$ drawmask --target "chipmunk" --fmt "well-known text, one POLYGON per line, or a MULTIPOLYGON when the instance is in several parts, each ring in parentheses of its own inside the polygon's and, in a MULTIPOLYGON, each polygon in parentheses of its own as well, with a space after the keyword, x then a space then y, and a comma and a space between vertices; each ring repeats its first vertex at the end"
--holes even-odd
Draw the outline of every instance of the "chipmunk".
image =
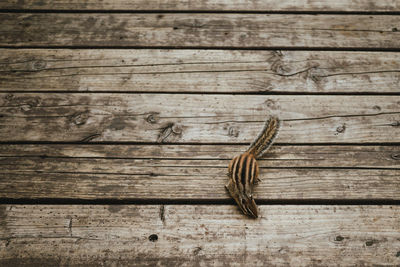
POLYGON ((259 169, 256 159, 260 157, 272 144, 278 133, 280 125, 279 119, 275 117, 272 117, 267 120, 261 133, 250 146, 247 151, 239 156, 233 158, 230 162, 228 169, 229 182, 225 186, 244 214, 254 218, 258 218, 258 209, 253 197, 253 186, 261 181, 258 179, 259 169))

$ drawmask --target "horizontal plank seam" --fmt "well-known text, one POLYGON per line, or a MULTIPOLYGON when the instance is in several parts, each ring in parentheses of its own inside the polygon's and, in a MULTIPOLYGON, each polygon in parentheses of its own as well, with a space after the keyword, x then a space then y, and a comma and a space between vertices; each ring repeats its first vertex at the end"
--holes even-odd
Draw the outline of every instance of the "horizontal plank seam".
MULTIPOLYGON (((179 199, 181 200, 173 199, 145 199, 147 200, 139 199, 95 199, 61 198, 0 198, 0 205, 60 205, 76 204, 85 205, 204 205, 202 204, 211 205, 228 205, 226 204, 236 205, 233 200, 227 197, 227 199, 179 199)), ((400 200, 388 199, 305 199, 282 199, 276 200, 256 199, 258 205, 400 205, 400 200)))
MULTIPOLYGON (((99 175, 122 176, 174 176, 172 177, 181 176, 185 177, 187 176, 191 177, 198 176, 205 176, 200 173, 198 175, 194 174, 159 174, 151 172, 147 173, 145 172, 141 173, 107 172, 90 172, 68 171, 52 171, 30 170, 23 171, 3 171, 0 173, 4 175, 9 174, 19 175, 22 174, 63 174, 86 175, 99 175)), ((390 167, 386 168, 382 167, 343 167, 339 166, 321 167, 261 167, 260 165, 259 169, 278 170, 286 170, 284 169, 293 170, 395 170, 393 171, 400 170, 400 168, 396 168, 390 167)), ((205 166, 165 165, 157 167, 168 168, 178 167, 179 168, 190 167, 198 169, 207 169, 211 168, 218 169, 225 169, 228 167, 220 166, 212 166, 214 165, 205 166)), ((147 166, 140 166, 144 168, 147 167, 154 167, 154 165, 147 166)), ((6 164, 9 166, 16 166, 13 164, 6 164)), ((398 174, 390 176, 400 176, 398 174)))
POLYGON ((144 49, 151 50, 149 49, 159 50, 163 49, 168 50, 174 49, 187 50, 194 50, 192 49, 201 50, 243 50, 247 51, 251 50, 260 51, 258 50, 267 51, 276 50, 301 51, 350 51, 361 52, 400 52, 400 48, 364 47, 275 47, 271 46, 267 47, 257 47, 259 46, 252 47, 230 46, 99 46, 71 46, 49 45, 45 46, 41 45, 36 46, 28 45, 0 45, 0 49, 67 49, 134 49, 144 49))
POLYGON ((43 90, 39 91, 35 90, 24 91, 8 90, 2 90, 1 93, 24 94, 32 93, 45 94, 52 94, 50 93, 59 94, 134 94, 177 94, 200 95, 266 95, 270 96, 279 95, 306 95, 317 95, 326 96, 330 95, 339 96, 400 96, 400 91, 399 93, 371 92, 286 92, 282 91, 260 92, 233 92, 228 91, 224 92, 204 91, 199 92, 181 91, 117 91, 119 90, 109 91, 105 90, 103 91, 93 90, 93 91, 57 90, 58 91, 50 90, 43 90))
MULTIPOLYGON (((88 142, 81 142, 79 141, 75 142, 53 141, 0 141, 0 145, 126 145, 153 145, 158 146, 175 145, 179 146, 180 145, 199 145, 197 146, 206 145, 223 145, 238 146, 249 145, 250 143, 243 142, 231 143, 217 142, 219 143, 203 142, 183 142, 179 143, 171 142, 165 142, 161 143, 155 142, 144 142, 124 141, 120 141, 110 142, 112 141, 96 142, 92 141, 88 142)), ((325 143, 327 142, 315 143, 280 143, 278 142, 274 145, 285 146, 400 146, 400 142, 362 142, 364 143, 351 142, 345 143, 335 142, 325 143)))
POLYGON ((95 13, 102 14, 169 14, 191 14, 195 13, 198 14, 280 14, 291 15, 289 14, 298 15, 400 15, 400 11, 348 11, 334 10, 328 11, 294 10, 291 11, 287 10, 223 10, 219 9, 211 10, 199 9, 189 10, 164 10, 160 9, 148 10, 145 9, 141 10, 115 9, 111 10, 97 9, 67 9, 69 10, 61 9, 27 9, 10 8, 6 9, 0 9, 0 13, 63 13, 70 14, 76 13, 85 14, 83 13, 91 14, 95 13))

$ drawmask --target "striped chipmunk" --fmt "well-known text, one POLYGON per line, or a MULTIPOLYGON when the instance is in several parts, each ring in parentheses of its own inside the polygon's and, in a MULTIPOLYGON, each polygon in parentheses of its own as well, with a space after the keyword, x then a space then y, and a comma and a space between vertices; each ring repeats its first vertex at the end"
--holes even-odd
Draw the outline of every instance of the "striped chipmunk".
POLYGON ((253 189, 254 185, 261 181, 258 179, 259 169, 256 159, 262 156, 272 144, 278 133, 280 125, 279 119, 275 117, 271 117, 266 122, 262 131, 252 144, 250 146, 247 151, 239 156, 233 158, 229 164, 228 173, 229 180, 225 187, 229 192, 231 196, 236 202, 244 214, 254 218, 258 218, 258 209, 253 197, 253 189))

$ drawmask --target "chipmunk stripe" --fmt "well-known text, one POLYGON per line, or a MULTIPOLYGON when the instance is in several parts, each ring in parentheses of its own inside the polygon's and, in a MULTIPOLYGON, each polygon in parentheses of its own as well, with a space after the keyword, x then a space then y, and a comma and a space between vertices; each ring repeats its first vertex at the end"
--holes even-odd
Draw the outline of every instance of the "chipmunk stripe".
POLYGON ((248 184, 247 180, 248 176, 248 164, 249 158, 250 160, 249 154, 244 154, 243 158, 241 162, 241 183, 243 187, 243 191, 247 190, 246 189, 246 185, 248 184))
POLYGON ((243 191, 244 185, 241 178, 243 173, 243 164, 245 161, 247 154, 242 154, 239 159, 239 161, 236 176, 236 182, 238 187, 240 191, 243 191))
POLYGON ((235 157, 233 160, 233 161, 232 177, 231 178, 233 183, 234 183, 236 188, 237 188, 238 191, 239 189, 237 180, 236 176, 237 178, 238 161, 239 163, 240 155, 239 157, 235 157))
POLYGON ((252 174, 253 176, 253 161, 256 159, 250 155, 249 155, 246 167, 248 171, 247 170, 246 185, 247 188, 251 188, 252 183, 251 183, 253 179, 252 174))
POLYGON ((257 165, 255 164, 257 164, 255 159, 253 158, 250 170, 251 172, 250 184, 253 185, 256 178, 257 178, 256 175, 256 171, 257 165))

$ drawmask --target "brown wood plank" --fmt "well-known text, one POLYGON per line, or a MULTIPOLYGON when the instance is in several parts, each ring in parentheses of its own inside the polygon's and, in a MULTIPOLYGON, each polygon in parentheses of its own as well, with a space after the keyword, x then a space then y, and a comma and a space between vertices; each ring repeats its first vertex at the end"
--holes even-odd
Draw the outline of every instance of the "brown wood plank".
POLYGON ((283 143, 328 143, 381 142, 388 143, 399 142, 400 96, 273 96, 251 95, 216 95, 150 94, 56 94, 25 93, 21 94, 0 94, 0 141, 65 141, 72 142, 105 141, 158 142, 164 143, 173 142, 229 143, 251 142, 258 134, 268 116, 275 114, 283 120, 283 126, 277 141, 283 143))
POLYGON ((222 11, 292 11, 297 12, 301 11, 324 12, 383 12, 400 12, 400 5, 399 1, 387 0, 374 1, 372 0, 353 1, 343 0, 330 1, 308 0, 298 0, 294 1, 286 0, 281 1, 263 0, 215 0, 211 1, 205 0, 192 1, 172 0, 84 0, 71 0, 67 1, 55 0, 43 0, 39 1, 35 0, 10 0, 0 2, 0 8, 4 9, 51 10, 124 10, 130 11, 151 10, 159 11, 163 10, 174 11, 213 11, 217 10, 222 11))
MULTIPOLYGON (((2 145, 0 149, 0 167, 3 171, 0 175, 0 197, 9 198, 28 198, 133 199, 162 199, 177 200, 182 199, 225 200, 230 199, 224 187, 229 159, 245 151, 245 146, 179 146, 92 145, 2 145)), ((346 146, 276 146, 259 161, 261 169, 260 177, 263 181, 256 188, 255 195, 257 200, 304 199, 399 199, 400 189, 399 146, 366 146, 362 147, 346 146)))
POLYGON ((1 90, 20 91, 104 91, 127 92, 214 92, 218 93, 277 92, 337 93, 399 93, 400 67, 400 53, 378 52, 300 51, 246 51, 218 50, 126 50, 44 49, 0 49, 0 86, 1 90))
POLYGON ((308 266, 312 265, 325 266, 395 266, 400 265, 400 207, 394 206, 260 206, 262 218, 254 220, 243 217, 235 206, 173 205, 160 206, 154 205, 90 206, 2 205, 0 217, 0 235, 1 239, 0 262, 1 266, 89 266, 110 265, 171 266, 222 266, 234 263, 234 266, 308 266))
POLYGON ((61 14, 47 13, 1 13, 0 18, 2 22, 0 40, 0 46, 10 46, 14 47, 25 46, 82 46, 99 47, 103 46, 122 47, 126 46, 145 47, 217 47, 300 48, 308 47, 317 48, 365 48, 398 49, 400 45, 399 16, 393 15, 319 15, 255 14, 185 14, 181 13, 155 14, 75 14, 65 13, 61 14))
MULTIPOLYGON (((96 160, 110 160, 108 164, 113 164, 113 159, 125 160, 129 166, 129 160, 146 159, 157 167, 167 163, 191 166, 195 163, 206 162, 214 167, 227 167, 229 160, 245 151, 249 147, 245 145, 152 145, 143 145, 139 144, 131 145, 126 144, 120 145, 82 144, 76 145, 60 144, 18 145, 0 145, 1 164, 5 165, 7 161, 26 159, 37 160, 43 165, 48 160, 57 160, 61 163, 65 160, 82 159, 88 162, 96 160)), ((353 145, 339 146, 331 145, 327 146, 289 145, 285 146, 275 145, 258 161, 261 167, 283 167, 294 168, 298 167, 329 168, 399 168, 400 152, 400 146, 357 146, 353 145)))

